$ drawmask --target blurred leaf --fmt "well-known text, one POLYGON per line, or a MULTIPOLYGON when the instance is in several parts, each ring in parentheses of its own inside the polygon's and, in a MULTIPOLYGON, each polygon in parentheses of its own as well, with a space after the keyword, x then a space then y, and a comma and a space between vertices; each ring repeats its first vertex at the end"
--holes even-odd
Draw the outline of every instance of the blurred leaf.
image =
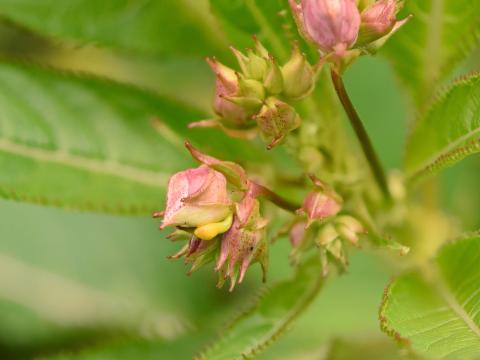
POLYGON ((437 172, 445 167, 453 164, 471 154, 480 151, 480 145, 478 141, 480 128, 480 75, 475 75, 458 81, 447 91, 434 101, 429 110, 421 116, 407 144, 406 157, 406 168, 411 177, 416 178, 437 172))
POLYGON ((42 357, 39 359, 48 360, 72 360, 76 359, 87 360, 146 360, 173 359, 187 359, 191 358, 195 350, 204 343, 205 339, 204 334, 195 334, 192 336, 187 336, 171 342, 159 341, 133 340, 118 341, 115 343, 91 349, 88 349, 74 353, 66 353, 55 356, 42 357))
POLYGON ((329 347, 327 356, 323 359, 328 360, 369 360, 373 359, 378 360, 399 360, 403 359, 405 360, 413 358, 402 356, 399 352, 398 348, 393 341, 387 339, 380 338, 376 339, 370 339, 363 341, 349 341, 341 339, 337 339, 332 342, 329 347))
POLYGON ((229 139, 217 131, 209 130, 190 132, 187 128, 188 123, 202 118, 202 114, 174 102, 134 88, 104 81, 65 76, 38 69, 31 69, 2 63, 0 67, 0 140, 0 195, 5 198, 78 209, 118 213, 147 214, 161 206, 162 195, 170 174, 193 164, 182 144, 187 136, 203 150, 233 160, 241 155, 243 159, 261 161, 265 158, 249 143, 229 139))
POLYGON ((231 41, 235 47, 243 48, 252 46, 252 36, 255 35, 263 42, 271 52, 281 60, 285 61, 289 55, 292 40, 299 40, 298 32, 294 23, 289 5, 287 0, 271 0, 267 1, 251 0, 210 0, 213 12, 218 17, 231 41))
POLYGON ((455 65, 466 58, 479 42, 480 38, 480 2, 468 0, 407 0, 402 15, 413 14, 413 19, 390 40, 382 51, 392 62, 397 73, 401 80, 407 87, 413 100, 418 107, 422 107, 429 98, 433 94, 438 83, 449 76, 455 65))
POLYGON ((474 236, 444 246, 431 266, 413 272, 407 273, 397 279, 387 288, 380 312, 381 326, 384 331, 402 343, 410 344, 413 350, 436 359, 460 359, 464 360, 477 359, 480 352, 480 289, 477 282, 480 277, 480 236, 474 236))
POLYGON ((223 51, 223 41, 222 34, 216 30, 209 16, 205 1, 197 0, 139 0, 135 1, 125 0, 72 0, 59 2, 55 0, 0 0, 0 13, 14 21, 40 33, 58 38, 70 39, 82 43, 96 43, 101 45, 152 54, 171 55, 193 55, 202 57, 209 54, 223 51))
POLYGON ((240 359, 251 358, 260 353, 280 337, 316 297, 323 285, 324 281, 321 276, 320 265, 316 259, 310 261, 299 268, 296 275, 290 280, 279 283, 261 295, 256 304, 244 313, 225 331, 218 340, 197 357, 202 360, 225 359, 240 359))
POLYGON ((352 251, 350 258, 349 272, 344 275, 334 277, 327 282, 321 292, 301 317, 296 321, 291 330, 280 341, 276 342, 257 358, 263 360, 289 360, 294 359, 317 360, 322 359, 318 353, 325 355, 332 338, 344 338, 362 340, 382 338, 391 341, 380 330, 378 324, 378 307, 384 287, 394 270, 390 267, 393 263, 392 259, 384 260, 376 254, 365 251, 352 251))

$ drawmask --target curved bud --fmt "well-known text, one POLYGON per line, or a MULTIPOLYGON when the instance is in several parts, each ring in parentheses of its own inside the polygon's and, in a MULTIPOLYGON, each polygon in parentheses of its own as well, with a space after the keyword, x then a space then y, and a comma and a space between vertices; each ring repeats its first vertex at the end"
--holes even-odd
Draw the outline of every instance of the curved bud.
POLYGON ((220 255, 217 260, 216 271, 220 271, 220 278, 218 286, 222 286, 228 276, 230 279, 230 291, 232 291, 236 284, 242 282, 249 266, 254 262, 258 262, 261 264, 265 280, 268 262, 268 242, 265 236, 265 228, 268 222, 260 216, 258 200, 251 196, 248 193, 237 206, 236 213, 233 224, 228 232, 224 236, 222 240, 220 255))
POLYGON ((341 210, 343 202, 340 196, 336 192, 329 188, 314 176, 310 176, 315 186, 315 190, 308 194, 303 203, 302 208, 298 210, 298 214, 306 214, 308 220, 307 228, 315 221, 321 221, 327 218, 337 215, 341 210))
POLYGON ((232 70, 214 59, 206 59, 216 76, 215 96, 213 103, 213 108, 216 114, 222 118, 238 126, 244 125, 251 121, 251 117, 256 111, 232 102, 230 98, 239 96, 240 86, 237 74, 232 70))
POLYGON ((293 50, 292 56, 288 62, 283 66, 281 70, 283 78, 283 94, 288 98, 294 100, 299 100, 309 95, 314 89, 316 76, 312 66, 308 62, 305 57, 301 52, 297 43, 295 43, 293 50))
POLYGON ((294 0, 290 0, 290 4, 297 19, 297 23, 301 22, 300 31, 307 34, 307 39, 312 40, 323 53, 335 53, 339 56, 343 56, 346 51, 356 42, 360 26, 360 14, 355 0, 301 0, 301 4, 297 4, 294 0))
POLYGON ((359 44, 367 44, 376 40, 388 34, 393 28, 396 23, 396 18, 399 8, 398 0, 380 0, 367 7, 361 14, 361 24, 358 41, 359 44))
POLYGON ((167 197, 167 204, 161 228, 168 226, 178 226, 186 228, 192 228, 222 221, 232 213, 232 202, 227 190, 227 181, 224 175, 204 165, 194 169, 190 169, 176 174, 171 177, 168 184, 167 197))
POLYGON ((244 169, 239 165, 233 162, 225 161, 220 160, 205 154, 204 154, 194 147, 186 140, 185 145, 189 151, 193 158, 205 165, 223 174, 228 182, 241 190, 247 190, 249 185, 249 181, 246 173, 244 169))
POLYGON ((254 116, 261 131, 264 138, 270 142, 266 149, 271 149, 281 141, 287 134, 300 126, 301 122, 300 117, 293 107, 273 97, 269 97, 265 102, 259 113, 254 116))

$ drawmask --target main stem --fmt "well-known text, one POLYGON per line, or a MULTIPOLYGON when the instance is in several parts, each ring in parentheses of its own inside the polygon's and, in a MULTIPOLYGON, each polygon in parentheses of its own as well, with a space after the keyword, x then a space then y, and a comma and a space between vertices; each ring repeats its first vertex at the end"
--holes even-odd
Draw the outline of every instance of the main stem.
POLYGON ((383 168, 376 153, 366 130, 346 91, 342 78, 336 71, 332 69, 331 74, 332 80, 337 94, 341 102, 360 143, 365 156, 376 181, 380 189, 387 200, 391 200, 391 195, 389 191, 385 173, 383 168))

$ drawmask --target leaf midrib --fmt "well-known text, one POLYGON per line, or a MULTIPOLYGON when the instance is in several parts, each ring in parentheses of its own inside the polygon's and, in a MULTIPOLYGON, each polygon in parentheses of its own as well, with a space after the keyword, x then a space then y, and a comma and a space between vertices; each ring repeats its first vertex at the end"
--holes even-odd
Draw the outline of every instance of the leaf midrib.
POLYGON ((435 282, 430 282, 436 289, 439 294, 448 306, 468 327, 480 340, 480 328, 457 300, 450 288, 443 278, 439 269, 437 267, 436 271, 435 282))
POLYGON ((116 162, 91 159, 75 155, 62 151, 53 151, 16 143, 4 138, 0 140, 0 151, 29 158, 35 160, 53 163, 75 168, 97 174, 101 174, 113 176, 146 185, 159 188, 163 188, 168 180, 169 175, 164 173, 145 170, 116 162))

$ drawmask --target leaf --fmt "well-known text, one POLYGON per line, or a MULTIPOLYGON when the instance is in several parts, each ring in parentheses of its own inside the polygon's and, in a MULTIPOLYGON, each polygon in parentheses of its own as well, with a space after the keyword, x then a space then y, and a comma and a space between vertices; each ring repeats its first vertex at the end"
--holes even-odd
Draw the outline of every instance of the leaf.
POLYGON ((430 267, 404 274, 392 283, 386 290, 380 313, 381 325, 383 330, 401 342, 409 344, 414 351, 436 359, 460 359, 464 360, 477 359, 480 352, 480 288, 478 280, 480 276, 480 237, 476 235, 444 246, 430 267))
POLYGON ((0 196, 5 198, 78 209, 116 213, 145 214, 161 207, 164 188, 171 174, 194 164, 183 145, 183 139, 188 138, 204 151, 235 161, 240 154, 244 159, 262 161, 263 152, 259 154, 258 148, 244 142, 232 140, 213 130, 191 132, 186 128, 189 122, 202 118, 202 114, 179 104, 138 89, 100 80, 65 76, 38 69, 28 69, 17 65, 0 64, 0 178, 0 196))
POLYGON ((420 117, 407 145, 406 154, 406 169, 412 180, 426 175, 433 174, 441 169, 454 163, 468 155, 480 151, 480 145, 475 141, 479 139, 480 129, 480 75, 475 75, 458 81, 447 91, 437 99, 433 103, 429 110, 420 117))
POLYGON ((407 0, 401 16, 413 14, 413 19, 388 41, 382 52, 392 61, 395 71, 408 90, 417 107, 422 107, 434 92, 437 85, 449 75, 456 65, 467 57, 480 41, 480 2, 468 0, 407 0))
POLYGON ((225 31, 234 45, 241 48, 252 46, 252 35, 258 36, 260 40, 266 44, 268 49, 283 62, 289 57, 292 40, 300 40, 296 26, 292 17, 290 8, 287 0, 273 0, 267 1, 245 0, 210 0, 213 12, 219 19, 222 24, 225 31))
POLYGON ((399 352, 394 343, 383 338, 369 338, 362 341, 349 341, 342 339, 337 339, 333 340, 328 349, 328 355, 323 359, 328 360, 349 360, 353 359, 358 360, 369 360, 373 359, 378 360, 407 360, 413 358, 402 356, 399 352))
POLYGON ((321 273, 320 265, 316 259, 301 266, 296 274, 292 279, 277 284, 260 296, 256 304, 239 317, 223 334, 214 344, 196 358, 200 360, 239 359, 251 358, 257 355, 284 333, 292 322, 302 313, 318 294, 324 283, 321 273))
POLYGON ((215 31, 207 10, 205 1, 195 0, 141 0, 137 1, 123 0, 72 0, 59 2, 55 0, 0 0, 1 14, 16 22, 45 35, 72 40, 82 43, 94 43, 106 46, 151 54, 170 55, 186 55, 205 56, 212 53, 223 51, 224 43, 221 32, 215 31))

